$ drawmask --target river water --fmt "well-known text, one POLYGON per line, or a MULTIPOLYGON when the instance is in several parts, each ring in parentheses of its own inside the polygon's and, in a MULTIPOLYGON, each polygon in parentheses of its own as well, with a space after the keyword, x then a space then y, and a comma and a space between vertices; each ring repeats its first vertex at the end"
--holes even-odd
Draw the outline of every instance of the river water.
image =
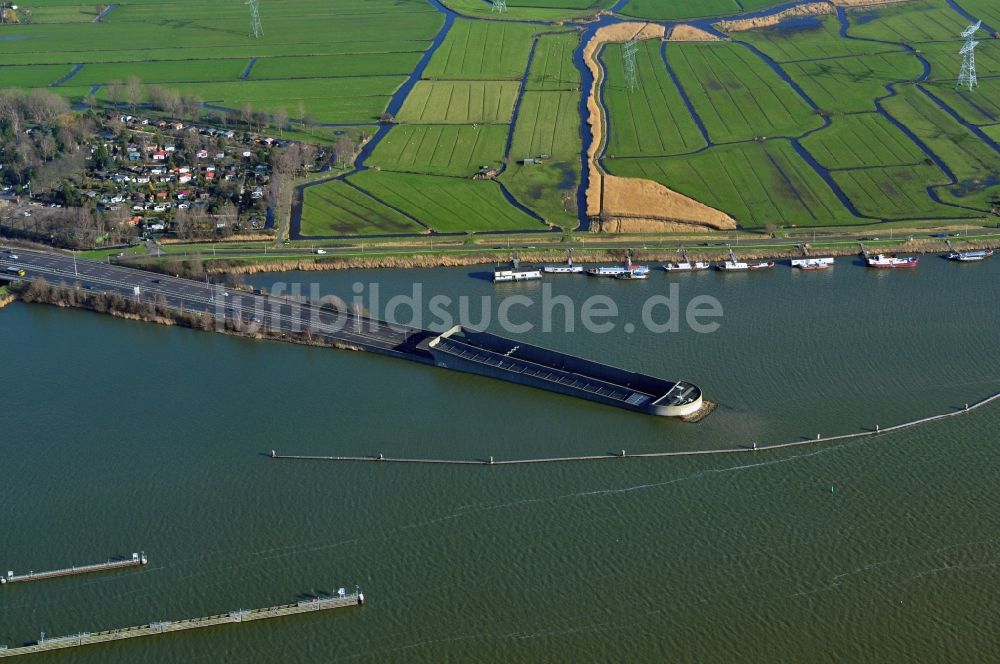
MULTIPOLYGON (((721 408, 698 426, 649 417, 494 381, 364 354, 245 340, 108 318, 85 312, 16 304, 0 312, 5 381, 0 449, 0 568, 22 572, 92 562, 142 549, 151 563, 140 569, 0 589, 0 644, 13 645, 52 636, 285 603, 302 594, 360 584, 370 603, 365 607, 35 656, 36 661, 120 662, 503 661, 968 661, 990 659, 998 649, 1000 558, 998 407, 885 437, 758 455, 504 467, 412 466, 271 461, 265 452, 465 458, 508 458, 705 448, 843 433, 950 410, 1000 390, 996 333, 1000 261, 960 266, 927 256, 916 271, 874 272, 842 259, 830 272, 666 275, 635 283, 556 275, 541 283, 493 286, 480 268, 257 275, 254 283, 316 282, 323 293, 351 294, 353 285, 378 283, 382 300, 421 284, 427 296, 541 295, 545 285, 579 303, 598 293, 612 297, 621 312, 613 333, 527 331, 523 339, 651 374, 695 381, 721 408), (716 298, 725 312, 715 333, 624 331, 651 296, 666 293, 677 282, 682 306, 699 294, 716 298)), ((541 306, 515 308, 511 317, 541 326, 541 306)))

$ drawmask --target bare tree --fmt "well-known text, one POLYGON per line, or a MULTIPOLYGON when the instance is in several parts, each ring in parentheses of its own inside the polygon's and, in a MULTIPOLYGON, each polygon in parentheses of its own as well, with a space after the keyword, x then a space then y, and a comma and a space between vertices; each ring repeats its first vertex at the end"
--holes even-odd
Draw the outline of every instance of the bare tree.
POLYGON ((254 115, 252 106, 248 101, 241 106, 240 113, 241 119, 243 123, 249 127, 252 125, 252 122, 254 115))
POLYGON ((114 80, 106 85, 106 89, 109 102, 116 107, 120 104, 123 98, 123 89, 121 81, 114 80))
POLYGON ((125 87, 125 96, 131 110, 134 114, 137 105, 143 98, 143 87, 140 79, 135 76, 131 76, 126 80, 125 87))
POLYGON ((283 135, 283 130, 288 123, 289 118, 287 110, 283 107, 278 107, 274 113, 273 118, 274 126, 279 130, 279 135, 283 135))
POLYGON ((31 121, 37 124, 48 125, 61 115, 69 111, 69 103, 63 96, 37 89, 31 91, 23 101, 24 110, 31 121))

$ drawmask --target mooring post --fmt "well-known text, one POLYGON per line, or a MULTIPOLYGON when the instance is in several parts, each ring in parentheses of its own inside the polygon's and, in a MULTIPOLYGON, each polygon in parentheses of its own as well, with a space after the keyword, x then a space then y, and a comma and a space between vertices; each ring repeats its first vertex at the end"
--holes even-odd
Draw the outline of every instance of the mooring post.
POLYGON ((965 405, 965 409, 966 411, 969 410, 969 405, 967 402, 965 405))
POLYGON ((752 449, 753 451, 757 451, 758 447, 757 442, 753 442, 752 445, 752 449))
POLYGON ((383 453, 379 453, 377 460, 380 461, 384 461, 385 459, 383 453))
POLYGON ((272 449, 271 452, 271 457, 272 459, 276 458, 276 453, 274 449, 272 449))
POLYGON ((621 456, 622 458, 626 457, 626 453, 625 449, 622 449, 621 452, 621 456))
POLYGON ((490 465, 494 465, 494 457, 491 455, 489 458, 488 464, 490 465))
POLYGON ((880 430, 879 425, 876 425, 876 432, 877 434, 880 430))

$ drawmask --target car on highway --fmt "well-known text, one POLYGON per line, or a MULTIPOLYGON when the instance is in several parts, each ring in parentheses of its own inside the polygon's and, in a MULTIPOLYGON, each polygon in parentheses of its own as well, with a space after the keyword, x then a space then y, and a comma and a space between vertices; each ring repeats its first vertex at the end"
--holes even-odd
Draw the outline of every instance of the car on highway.
POLYGON ((323 255, 327 254, 327 251, 323 249, 317 249, 315 253, 319 255, 323 255))
POLYGON ((8 259, 13 260, 18 260, 18 255, 15 254, 11 252, 9 252, 8 255, 8 259))
POLYGON ((19 277, 23 277, 27 275, 23 268, 15 266, 7 267, 8 272, 15 274, 19 277))

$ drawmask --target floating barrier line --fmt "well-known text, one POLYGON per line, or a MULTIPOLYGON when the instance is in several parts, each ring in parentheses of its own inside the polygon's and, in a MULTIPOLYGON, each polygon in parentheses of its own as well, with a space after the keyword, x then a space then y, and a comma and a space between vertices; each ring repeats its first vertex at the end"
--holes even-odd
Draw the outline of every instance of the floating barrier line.
POLYGON ((627 453, 625 449, 619 453, 526 459, 498 460, 491 456, 487 460, 410 458, 387 457, 381 454, 374 456, 335 456, 278 454, 275 450, 271 451, 270 458, 278 460, 360 462, 410 464, 495 466, 607 460, 611 459, 632 458, 642 459, 672 457, 686 457, 754 453, 851 440, 890 433, 969 413, 1000 399, 1000 392, 972 404, 966 404, 964 408, 903 423, 884 428, 877 426, 872 430, 824 437, 817 435, 816 439, 810 439, 764 445, 753 444, 741 446, 715 449, 636 453, 627 453))

